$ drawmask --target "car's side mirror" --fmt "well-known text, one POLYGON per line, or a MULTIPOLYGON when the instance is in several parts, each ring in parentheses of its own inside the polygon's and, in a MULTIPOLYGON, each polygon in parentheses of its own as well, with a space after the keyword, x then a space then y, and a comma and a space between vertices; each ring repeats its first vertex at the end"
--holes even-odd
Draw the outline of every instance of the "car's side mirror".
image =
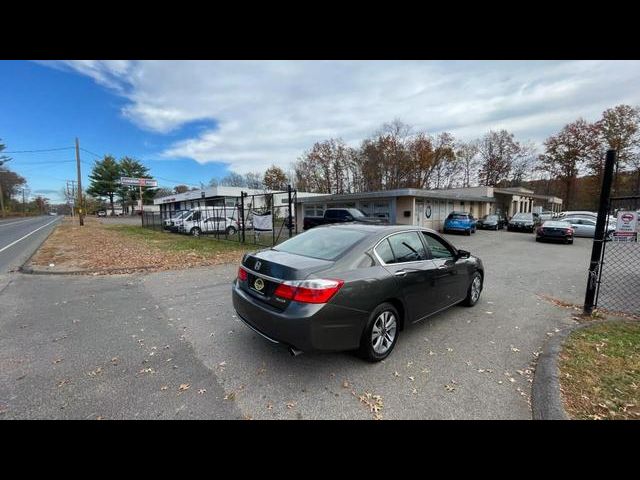
POLYGON ((463 250, 458 250, 457 253, 457 257, 460 258, 469 258, 471 254, 470 253, 469 251, 463 250))
POLYGON ((351 216, 349 215, 344 217, 346 221, 352 221, 355 219, 351 216))

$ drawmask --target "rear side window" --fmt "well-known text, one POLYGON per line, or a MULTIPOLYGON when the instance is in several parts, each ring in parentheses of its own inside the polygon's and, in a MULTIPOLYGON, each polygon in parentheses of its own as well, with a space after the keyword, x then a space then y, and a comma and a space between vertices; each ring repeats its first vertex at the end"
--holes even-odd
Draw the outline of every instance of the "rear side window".
POLYGON ((396 264, 398 263, 425 260, 427 258, 425 249, 423 244, 419 237, 417 232, 407 232, 389 236, 389 243, 393 252, 396 264))
POLYGON ((310 230, 286 241, 273 248, 275 250, 315 258, 326 260, 333 260, 349 249, 368 235, 360 231, 334 228, 320 228, 310 230))
POLYGON ((394 254, 389 244, 388 239, 384 239, 375 249, 376 253, 385 264, 390 264, 395 262, 394 254))

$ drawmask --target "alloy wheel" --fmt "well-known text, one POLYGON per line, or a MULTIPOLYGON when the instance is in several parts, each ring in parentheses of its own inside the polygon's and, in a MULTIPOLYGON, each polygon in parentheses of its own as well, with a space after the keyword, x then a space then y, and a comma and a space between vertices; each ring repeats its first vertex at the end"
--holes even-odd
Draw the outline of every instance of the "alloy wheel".
POLYGON ((373 349, 377 354, 381 355, 387 352, 392 346, 395 340, 397 331, 397 323, 395 315, 389 311, 384 311, 375 320, 372 330, 371 340, 373 349))
POLYGON ((471 286, 471 300, 475 303, 478 299, 480 294, 481 288, 481 280, 479 276, 475 276, 471 286))

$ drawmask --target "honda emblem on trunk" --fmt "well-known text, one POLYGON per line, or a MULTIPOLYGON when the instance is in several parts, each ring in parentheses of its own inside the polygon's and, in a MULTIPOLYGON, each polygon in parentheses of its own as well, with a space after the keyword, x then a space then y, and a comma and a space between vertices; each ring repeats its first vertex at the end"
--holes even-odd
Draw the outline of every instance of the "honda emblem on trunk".
POLYGON ((259 270, 261 267, 261 263, 258 259, 258 261, 256 261, 254 266, 255 270, 259 270))

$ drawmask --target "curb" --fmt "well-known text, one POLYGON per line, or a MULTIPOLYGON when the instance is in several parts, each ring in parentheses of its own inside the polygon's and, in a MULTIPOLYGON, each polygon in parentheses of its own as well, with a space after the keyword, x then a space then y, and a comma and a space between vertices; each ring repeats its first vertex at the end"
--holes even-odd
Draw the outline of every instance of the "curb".
POLYGON ((123 268, 96 269, 92 270, 84 270, 62 271, 54 272, 56 271, 51 271, 34 269, 31 267, 27 267, 23 265, 18 270, 22 273, 26 274, 39 275, 95 275, 103 273, 133 273, 139 271, 144 271, 157 268, 157 266, 143 266, 123 268))
POLYGON ((532 407, 532 419, 537 420, 571 420, 564 408, 560 386, 559 375, 558 358, 567 337, 574 331, 604 323, 609 323, 609 320, 597 320, 581 324, 567 327, 556 334, 547 341, 544 347, 543 353, 539 356, 535 371, 531 397, 532 407))

